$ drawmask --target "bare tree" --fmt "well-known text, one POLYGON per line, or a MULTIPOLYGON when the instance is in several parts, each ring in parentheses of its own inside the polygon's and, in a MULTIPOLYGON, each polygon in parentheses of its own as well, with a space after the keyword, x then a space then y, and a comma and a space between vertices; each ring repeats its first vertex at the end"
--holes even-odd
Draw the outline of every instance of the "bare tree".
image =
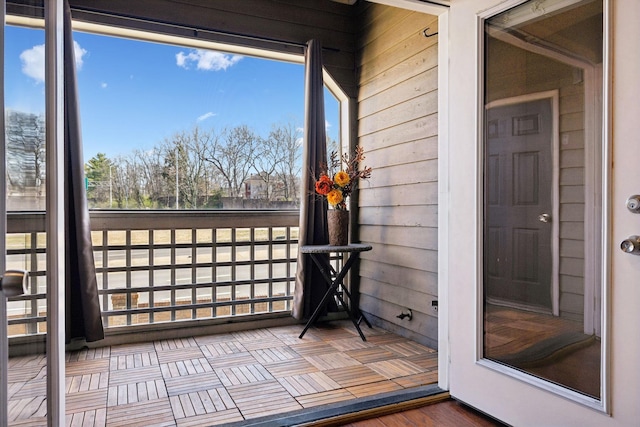
POLYGON ((207 207, 220 207, 221 196, 242 197, 249 178, 258 179, 262 184, 258 186, 262 197, 271 200, 297 200, 298 175, 300 171, 300 130, 290 123, 274 126, 267 139, 262 138, 245 125, 229 129, 221 133, 196 127, 179 132, 147 151, 136 150, 127 156, 120 156, 113 161, 100 152, 86 164, 87 175, 92 183, 94 204, 106 206, 110 203, 120 208, 172 208, 193 209, 207 207))
POLYGON ((269 149, 273 150, 279 160, 274 163, 275 171, 281 192, 280 196, 286 201, 297 200, 298 196, 298 180, 301 170, 301 166, 300 162, 302 145, 300 128, 295 126, 292 122, 289 122, 273 126, 268 139, 268 143, 269 149))
POLYGON ((164 156, 162 150, 158 147, 154 147, 153 149, 144 151, 140 150, 134 151, 133 155, 136 164, 139 171, 138 176, 140 180, 141 193, 145 195, 151 206, 149 207, 159 208, 165 206, 165 197, 168 191, 168 187, 163 176, 164 160, 164 156))
POLYGON ((127 167, 129 171, 128 174, 128 180, 130 178, 132 206, 138 208, 143 208, 148 207, 148 194, 146 190, 146 184, 143 177, 143 169, 137 156, 132 153, 126 157, 127 167))
POLYGON ((129 208, 128 202, 130 194, 130 184, 127 178, 128 172, 129 172, 127 163, 124 157, 120 156, 113 161, 111 169, 110 207, 113 207, 113 201, 115 201, 117 207, 121 209, 124 208, 129 208))
POLYGON ((255 159, 259 138, 247 125, 242 125, 229 130, 225 131, 222 137, 211 140, 207 150, 206 161, 212 163, 221 176, 225 183, 226 188, 230 197, 241 197, 243 193, 243 185, 251 173, 255 159))
POLYGON ((283 159, 281 150, 277 143, 277 141, 271 138, 266 139, 258 138, 255 150, 255 154, 253 157, 252 166, 255 173, 254 177, 262 182, 261 190, 258 195, 265 200, 271 201, 277 193, 276 186, 276 172, 279 164, 283 159))
POLYGON ((178 205, 184 208, 194 209, 200 207, 201 201, 205 199, 206 193, 211 186, 207 181, 211 176, 209 163, 206 159, 209 147, 216 145, 219 137, 213 130, 205 131, 196 127, 189 131, 183 131, 174 135, 171 139, 164 142, 163 147, 166 161, 165 177, 167 181, 176 191, 178 205))
POLYGON ((10 186, 22 192, 33 189, 38 197, 42 196, 45 170, 45 125, 44 116, 14 111, 8 111, 6 124, 7 152, 7 179, 10 186))

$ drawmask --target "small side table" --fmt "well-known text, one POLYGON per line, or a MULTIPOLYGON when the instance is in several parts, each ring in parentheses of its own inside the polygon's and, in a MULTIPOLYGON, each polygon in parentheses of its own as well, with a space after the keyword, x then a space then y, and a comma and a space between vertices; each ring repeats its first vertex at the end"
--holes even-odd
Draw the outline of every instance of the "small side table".
POLYGON ((299 337, 302 338, 311 325, 316 321, 323 309, 330 300, 332 296, 336 297, 347 312, 363 341, 367 341, 359 325, 363 319, 370 329, 371 325, 355 305, 350 293, 344 285, 343 281, 347 273, 359 256, 360 252, 368 251, 372 249, 371 245, 354 243, 343 246, 319 245, 306 245, 300 247, 301 253, 308 254, 320 271, 328 287, 326 292, 318 306, 313 313, 299 337), (339 272, 336 271, 326 257, 320 255, 331 253, 351 253, 339 272), (347 296, 351 304, 351 308, 346 304, 340 291, 340 287, 347 296), (358 312, 360 317, 356 319, 358 312))

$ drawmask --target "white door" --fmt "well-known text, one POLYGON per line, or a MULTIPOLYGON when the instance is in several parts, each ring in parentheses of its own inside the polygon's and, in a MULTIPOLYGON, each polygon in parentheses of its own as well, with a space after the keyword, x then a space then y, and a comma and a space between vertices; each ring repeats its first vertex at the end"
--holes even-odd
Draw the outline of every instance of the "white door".
MULTIPOLYGON (((636 0, 452 0, 449 15, 449 79, 448 211, 447 255, 448 346, 440 345, 449 350, 448 383, 452 396, 513 426, 640 426, 640 336, 637 329, 640 324, 640 257, 621 251, 621 242, 633 235, 640 235, 640 216, 626 208, 627 197, 640 193, 640 129, 640 52, 636 46, 640 36, 640 3, 636 0), (552 158, 558 174, 552 208, 559 214, 540 218, 557 226, 551 245, 556 245, 553 296, 558 305, 550 314, 530 309, 526 304, 499 303, 486 298, 486 272, 492 261, 486 257, 489 240, 486 180, 497 175, 487 157, 487 108, 493 101, 553 90, 559 93, 559 120, 552 136, 560 143, 552 158)), ((519 215, 536 220, 538 213, 534 202, 519 215)), ((536 240, 530 240, 531 255, 527 262, 535 266, 536 240)), ((535 163, 529 163, 531 177, 543 171, 535 163)), ((513 174, 494 185, 513 185, 513 174)), ((519 234, 532 235, 527 225, 519 227, 519 234)))

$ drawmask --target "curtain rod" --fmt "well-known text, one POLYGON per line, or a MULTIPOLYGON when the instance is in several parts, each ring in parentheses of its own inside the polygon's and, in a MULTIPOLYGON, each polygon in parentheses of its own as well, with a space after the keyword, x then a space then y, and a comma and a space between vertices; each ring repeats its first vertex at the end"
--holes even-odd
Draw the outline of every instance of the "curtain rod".
MULTIPOLYGON (((287 47, 300 48, 304 49, 308 44, 305 42, 298 42, 261 36, 254 36, 223 30, 219 30, 202 28, 198 28, 166 21, 153 20, 132 16, 101 11, 84 7, 71 7, 72 16, 74 12, 91 16, 96 16, 105 18, 115 20, 138 23, 144 26, 156 26, 171 29, 179 30, 181 35, 191 34, 192 36, 197 38, 202 34, 216 35, 235 39, 259 42, 287 47)), ((33 11, 38 11, 41 13, 32 13, 28 16, 44 18, 44 10, 43 6, 30 5, 17 1, 12 1, 8 0, 6 5, 14 5, 21 9, 27 8, 33 11)), ((339 48, 323 47, 323 50, 333 52, 340 52, 339 48)), ((98 19, 97 23, 105 23, 98 19)), ((140 29, 139 26, 134 26, 135 29, 140 29)))
MULTIPOLYGON (((307 42, 298 42, 261 36, 255 36, 228 31, 203 28, 198 28, 166 21, 152 20, 125 15, 98 11, 87 8, 72 7, 72 12, 75 11, 91 15, 117 18, 126 21, 139 22, 145 24, 157 25, 169 28, 173 28, 190 32, 196 37, 201 33, 228 37, 246 40, 268 43, 277 44, 293 47, 306 48, 307 42)), ((339 48, 323 47, 324 50, 335 52, 340 52, 339 48)))

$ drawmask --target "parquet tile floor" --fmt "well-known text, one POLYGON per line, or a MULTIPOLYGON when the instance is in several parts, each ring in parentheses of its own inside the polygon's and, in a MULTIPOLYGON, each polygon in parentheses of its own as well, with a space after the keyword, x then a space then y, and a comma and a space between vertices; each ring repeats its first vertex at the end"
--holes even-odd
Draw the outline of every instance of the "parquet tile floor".
MULTIPOLYGON (((66 406, 68 426, 201 426, 220 425, 324 405, 437 382, 437 351, 376 328, 364 330, 368 341, 363 342, 349 321, 334 321, 311 328, 302 339, 298 338, 302 327, 298 325, 232 333, 90 349, 66 354, 66 406)), ((46 426, 46 369, 44 355, 10 358, 9 393, 9 416, 11 426, 46 426)))

